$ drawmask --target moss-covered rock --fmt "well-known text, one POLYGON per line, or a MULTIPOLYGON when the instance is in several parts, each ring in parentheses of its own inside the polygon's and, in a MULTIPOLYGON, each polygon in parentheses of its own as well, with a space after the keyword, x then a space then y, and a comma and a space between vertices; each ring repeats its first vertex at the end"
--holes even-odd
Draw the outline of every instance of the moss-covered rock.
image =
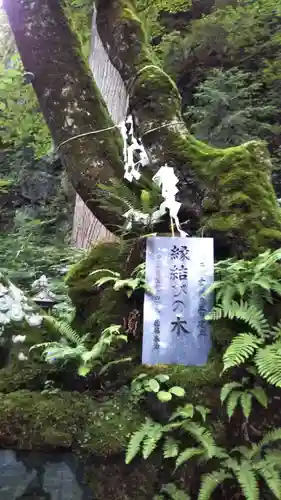
POLYGON ((110 399, 99 402, 85 394, 62 392, 58 394, 44 394, 23 390, 7 394, 0 393, 0 445, 21 449, 38 449, 71 448, 81 452, 86 451, 96 456, 105 457, 122 453, 126 446, 128 436, 131 432, 136 430, 143 420, 141 413, 133 409, 129 403, 126 392, 118 393, 110 399))

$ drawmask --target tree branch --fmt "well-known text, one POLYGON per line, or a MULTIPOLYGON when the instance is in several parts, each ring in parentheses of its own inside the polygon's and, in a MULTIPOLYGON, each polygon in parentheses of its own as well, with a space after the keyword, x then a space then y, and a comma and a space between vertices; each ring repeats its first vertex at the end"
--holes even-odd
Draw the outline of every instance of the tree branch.
POLYGON ((215 148, 195 139, 186 128, 181 115, 181 98, 176 85, 160 66, 151 50, 141 22, 137 15, 133 0, 96 0, 98 32, 113 64, 121 74, 129 95, 131 109, 144 144, 151 156, 155 170, 166 162, 174 167, 180 180, 180 199, 183 203, 184 214, 190 217, 190 225, 192 229, 204 228, 206 234, 215 235, 217 243, 221 240, 222 246, 226 246, 226 236, 228 243, 228 249, 224 255, 253 255, 268 246, 280 246, 281 236, 281 214, 271 181, 271 164, 266 145, 261 142, 254 141, 235 147, 224 149, 215 148), (166 122, 175 122, 173 126, 161 127, 166 122))
POLYGON ((201 215, 201 202, 203 195, 203 189, 195 159, 196 151, 196 142, 187 130, 181 114, 181 98, 175 82, 165 73, 151 51, 142 25, 135 12, 133 3, 128 0, 97 0, 97 25, 100 36, 112 62, 120 73, 128 92, 130 100, 130 108, 133 113, 139 133, 152 160, 152 169, 155 173, 161 164, 167 163, 174 167, 180 180, 180 199, 184 201, 182 218, 190 218, 189 226, 194 230, 199 227, 201 215), (190 147, 191 141, 193 145, 193 151, 190 147))
MULTIPOLYGON (((81 55, 78 41, 68 26, 64 13, 57 0, 4 0, 4 6, 26 71, 34 73, 33 87, 56 146, 77 135, 114 126, 103 100, 81 55)), ((58 151, 74 188, 90 209, 109 230, 114 231, 121 221, 116 216, 101 209, 97 200, 96 186, 98 182, 106 183, 111 177, 123 177, 122 139, 118 128, 100 134, 89 135, 65 143, 58 151)))

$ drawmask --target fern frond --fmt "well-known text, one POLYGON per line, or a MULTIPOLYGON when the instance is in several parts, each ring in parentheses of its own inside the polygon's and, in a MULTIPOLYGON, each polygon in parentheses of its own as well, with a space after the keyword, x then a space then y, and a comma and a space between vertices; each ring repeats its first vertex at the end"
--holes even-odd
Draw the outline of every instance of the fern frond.
POLYGON ((145 437, 150 431, 151 427, 155 424, 154 423, 151 419, 147 418, 146 420, 138 430, 131 435, 127 448, 126 452, 125 463, 128 464, 131 462, 140 451, 141 447, 141 445, 145 437))
POLYGON ((268 399, 266 393, 262 387, 257 386, 253 388, 249 390, 250 391, 257 401, 265 408, 267 408, 268 404, 268 399))
POLYGON ((268 432, 258 444, 259 451, 260 450, 269 445, 276 443, 276 441, 281 441, 281 428, 277 428, 270 431, 268 432))
POLYGON ((203 449, 192 447, 193 448, 188 448, 181 452, 178 457, 176 461, 175 469, 176 469, 181 465, 195 456, 201 455, 204 453, 204 449, 203 449))
POLYGON ((78 359, 81 355, 85 348, 81 346, 75 347, 68 346, 62 344, 58 345, 53 345, 48 347, 43 351, 42 356, 44 360, 48 363, 59 362, 66 362, 72 359, 78 359))
POLYGON ((261 460, 258 464, 254 464, 254 467, 262 478, 268 487, 270 491, 274 494, 277 499, 281 500, 281 482, 280 471, 277 470, 274 464, 269 462, 265 460, 261 460))
POLYGON ((176 487, 176 485, 172 483, 168 483, 161 488, 161 494, 162 492, 168 495, 171 500, 190 500, 190 496, 186 493, 176 487))
POLYGON ((240 302, 233 301, 228 305, 221 305, 214 308, 213 309, 210 314, 206 315, 206 319, 213 320, 219 320, 225 318, 232 319, 230 320, 237 319, 243 321, 256 331, 259 335, 263 336, 269 332, 269 326, 267 321, 264 315, 263 311, 254 305, 250 305, 246 302, 241 300, 240 302))
POLYGON ((202 479, 199 493, 198 500, 210 500, 214 491, 215 491, 217 487, 221 485, 225 480, 233 478, 231 474, 222 469, 218 470, 211 473, 205 474, 202 479))
POLYGON ((275 451, 274 449, 272 450, 266 451, 264 455, 264 459, 266 462, 271 464, 275 466, 274 467, 280 471, 281 469, 281 456, 280 449, 276 449, 275 451))
POLYGON ((238 404, 238 401, 242 393, 240 392, 242 391, 232 391, 227 401, 227 413, 229 420, 230 420, 233 415, 235 409, 238 404))
POLYGON ((184 406, 178 407, 176 411, 174 412, 173 413, 169 419, 169 421, 172 421, 176 419, 177 418, 192 418, 194 414, 194 408, 193 404, 187 404, 184 406))
POLYGON ((259 349, 256 354, 254 360, 261 378, 262 377, 269 383, 277 387, 281 387, 281 342, 279 341, 271 345, 268 345, 263 348, 259 349))
POLYGON ((198 444, 202 446, 205 451, 205 455, 207 459, 209 459, 216 456, 216 452, 217 448, 213 437, 210 431, 204 427, 200 426, 197 422, 184 422, 183 427, 198 443, 198 444))
POLYGON ((143 441, 142 455, 144 459, 147 459, 156 448, 157 444, 162 437, 163 433, 163 426, 160 424, 153 422, 149 428, 147 433, 144 438, 143 441))
POLYGON ((224 354, 223 359, 224 367, 223 371, 224 371, 232 367, 237 366, 243 363, 253 355, 255 351, 259 348, 263 341, 253 334, 249 333, 241 333, 234 338, 224 354))
POLYGON ((242 384, 234 381, 235 382, 231 382, 224 385, 221 390, 220 397, 221 403, 223 403, 232 391, 236 388, 242 387, 242 384))
POLYGON ((241 461, 240 467, 236 470, 233 471, 238 481, 246 500, 259 500, 260 496, 259 495, 259 488, 257 479, 256 474, 252 467, 252 464, 245 460, 246 461, 241 461))
POLYGON ((240 300, 240 303, 234 302, 230 306, 227 317, 230 319, 237 319, 242 320, 253 328, 258 334, 262 336, 269 332, 269 326, 267 321, 262 310, 258 308, 254 305, 250 305, 246 302, 240 300))
POLYGON ((44 319, 44 323, 48 325, 55 331, 65 338, 70 342, 76 345, 80 344, 82 340, 81 336, 73 329, 71 327, 69 324, 61 320, 56 319, 52 316, 44 316, 43 319, 44 319))
POLYGON ((246 420, 248 420, 251 412, 252 406, 252 394, 246 391, 241 394, 240 401, 244 416, 245 416, 246 420))
POLYGON ((172 437, 169 436, 165 438, 165 439, 163 447, 163 455, 165 459, 172 458, 178 456, 179 450, 179 443, 172 437))

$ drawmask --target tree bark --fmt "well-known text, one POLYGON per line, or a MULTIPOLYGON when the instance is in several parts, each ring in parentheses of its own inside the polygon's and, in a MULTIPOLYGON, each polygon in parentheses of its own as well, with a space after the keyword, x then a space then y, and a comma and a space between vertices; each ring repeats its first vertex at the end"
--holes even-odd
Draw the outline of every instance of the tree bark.
POLYGON ((4 0, 4 6, 26 71, 33 73, 34 78, 32 83, 42 111, 49 127, 56 146, 59 147, 60 156, 73 187, 89 208, 109 230, 116 230, 116 225, 123 222, 115 215, 100 208, 97 198, 97 182, 107 183, 110 178, 118 176, 123 177, 122 140, 118 128, 94 135, 88 135, 62 144, 77 135, 107 128, 114 125, 105 104, 79 51, 79 43, 69 27, 62 9, 57 0, 4 0))
MULTIPOLYGON (((96 21, 96 10, 94 10, 92 22, 92 31, 91 50, 89 60, 89 65, 96 83, 104 99, 110 114, 114 123, 118 124, 125 119, 127 108, 127 93, 119 73, 112 64, 102 43, 97 30, 96 21)), ((104 226, 87 207, 78 194, 76 198, 73 226, 72 239, 75 246, 82 248, 87 248, 92 244, 98 241, 105 240, 110 241, 115 239, 114 235, 104 227, 104 226)))

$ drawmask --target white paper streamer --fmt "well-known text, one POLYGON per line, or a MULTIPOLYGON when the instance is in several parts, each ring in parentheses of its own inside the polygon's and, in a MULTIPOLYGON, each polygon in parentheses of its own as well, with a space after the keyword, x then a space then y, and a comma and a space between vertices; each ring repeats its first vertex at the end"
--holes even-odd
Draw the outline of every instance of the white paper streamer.
POLYGON ((126 121, 121 124, 120 128, 124 143, 123 150, 124 165, 125 171, 124 178, 131 182, 135 179, 135 180, 139 180, 141 175, 139 171, 140 167, 147 165, 149 161, 147 154, 143 146, 139 140, 135 136, 134 131, 134 127, 133 118, 130 114, 126 121), (136 154, 138 157, 138 161, 135 162, 135 158, 136 154))
MULTIPOLYGON (((174 169, 166 164, 157 171, 152 180, 162 189, 162 195, 164 199, 159 208, 151 215, 145 214, 139 211, 131 209, 123 215, 128 221, 126 228, 131 229, 133 221, 138 222, 142 222, 146 225, 150 222, 155 223, 166 213, 166 209, 169 211, 170 217, 174 222, 177 229, 181 236, 188 236, 187 233, 181 230, 178 215, 181 203, 177 201, 175 197, 179 190, 176 186, 179 181, 174 172, 174 169)), ((125 169, 124 178, 130 182, 134 179, 138 181, 141 177, 140 168, 148 164, 149 159, 144 147, 139 139, 134 136, 134 125, 132 115, 129 115, 126 121, 121 124, 120 128, 124 144, 123 148, 124 168, 125 169), (134 162, 137 155, 138 161, 134 162)))
POLYGON ((186 233, 180 229, 180 225, 178 217, 178 213, 181 205, 181 203, 176 201, 175 197, 179 190, 176 186, 179 181, 177 177, 174 172, 174 169, 166 164, 160 168, 158 172, 154 175, 153 180, 159 187, 162 187, 162 194, 164 201, 160 206, 159 210, 161 214, 165 213, 165 210, 168 209, 171 219, 173 219, 178 230, 181 236, 187 236, 187 233, 186 233))

